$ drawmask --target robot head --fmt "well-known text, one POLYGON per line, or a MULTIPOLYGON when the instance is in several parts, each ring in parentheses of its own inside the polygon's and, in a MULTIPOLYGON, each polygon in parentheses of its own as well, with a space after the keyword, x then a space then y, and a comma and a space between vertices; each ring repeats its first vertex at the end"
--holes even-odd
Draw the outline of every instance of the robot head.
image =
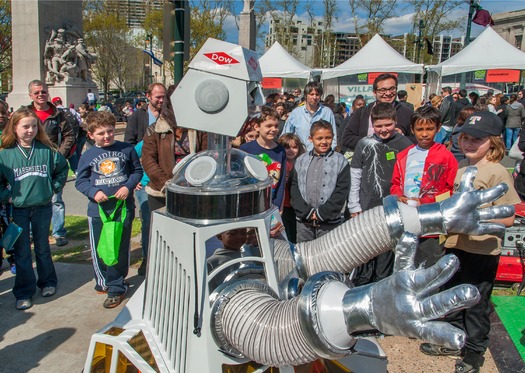
POLYGON ((262 75, 256 53, 238 45, 209 38, 191 62, 188 71, 171 97, 178 126, 205 131, 228 136, 236 136, 248 115, 249 106, 264 104, 264 98, 260 84, 262 75))

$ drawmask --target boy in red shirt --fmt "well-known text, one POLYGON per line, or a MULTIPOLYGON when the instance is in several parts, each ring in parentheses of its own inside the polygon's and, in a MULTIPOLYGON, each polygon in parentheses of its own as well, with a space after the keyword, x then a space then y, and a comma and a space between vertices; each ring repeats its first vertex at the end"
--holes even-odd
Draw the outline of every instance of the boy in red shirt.
MULTIPOLYGON (((413 206, 436 202, 436 197, 448 193, 452 193, 455 178, 458 168, 458 163, 453 155, 445 146, 434 141, 435 135, 439 132, 441 125, 441 113, 435 108, 427 106, 422 106, 415 111, 411 118, 410 127, 416 138, 417 144, 409 147, 398 154, 396 164, 394 168, 390 193, 398 196, 400 201, 413 206)), ((420 243, 415 260, 416 266, 424 262, 426 269, 435 263, 443 254, 443 246, 439 244, 438 237, 424 237, 420 239, 420 243)))

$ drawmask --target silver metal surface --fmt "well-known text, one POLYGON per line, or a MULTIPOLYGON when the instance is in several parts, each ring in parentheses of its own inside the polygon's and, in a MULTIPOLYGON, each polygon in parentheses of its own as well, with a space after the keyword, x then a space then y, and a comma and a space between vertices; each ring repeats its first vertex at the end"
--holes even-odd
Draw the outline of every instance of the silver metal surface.
POLYGON ((413 261, 418 242, 417 237, 411 234, 404 234, 396 248, 396 256, 393 275, 383 280, 363 288, 356 288, 349 291, 346 295, 344 301, 344 307, 349 333, 370 329, 377 329, 384 333, 395 335, 418 338, 433 343, 455 349, 461 348, 465 342, 465 333, 448 323, 440 321, 434 321, 453 311, 469 307, 477 303, 481 297, 475 287, 471 285, 461 285, 435 295, 429 295, 450 279, 459 267, 459 260, 454 256, 448 255, 439 260, 437 264, 427 269, 416 269, 413 261))
POLYGON ((327 359, 337 359, 342 357, 348 355, 353 344, 347 349, 341 349, 333 345, 323 332, 319 318, 318 309, 319 305, 317 303, 319 292, 325 284, 335 281, 344 283, 344 277, 342 274, 333 272, 323 272, 312 276, 306 283, 299 298, 299 319, 305 336, 308 340, 313 350, 320 356, 327 359))
POLYGON ((398 205, 398 201, 396 196, 391 195, 383 198, 383 206, 386 222, 391 235, 393 245, 395 245, 403 233, 404 229, 404 225, 401 217, 398 205))
POLYGON ((433 204, 419 206, 417 211, 420 211, 420 220, 423 234, 434 234, 461 233, 475 235, 493 234, 503 236, 506 227, 502 224, 493 222, 490 220, 505 218, 514 215, 514 207, 502 205, 480 208, 496 200, 506 193, 508 189, 507 185, 503 183, 491 188, 484 190, 476 190, 473 184, 477 169, 474 167, 468 167, 462 177, 460 185, 457 191, 449 198, 441 202, 433 204))
POLYGON ((211 318, 210 317, 212 335, 217 345, 221 347, 221 349, 231 355, 242 359, 244 355, 232 346, 225 336, 225 333, 223 329, 223 317, 224 309, 228 304, 232 297, 244 290, 255 290, 261 294, 266 294, 276 298, 276 295, 269 286, 262 282, 250 280, 241 280, 232 284, 221 285, 215 292, 214 301, 211 318))

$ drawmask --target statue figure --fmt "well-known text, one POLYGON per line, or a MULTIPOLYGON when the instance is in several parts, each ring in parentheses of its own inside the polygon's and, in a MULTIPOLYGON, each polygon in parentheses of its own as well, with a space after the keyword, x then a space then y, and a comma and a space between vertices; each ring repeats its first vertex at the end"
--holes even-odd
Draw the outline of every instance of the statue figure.
POLYGON ((95 61, 96 55, 89 52, 85 44, 76 27, 71 24, 57 30, 51 29, 45 29, 50 32, 50 36, 45 45, 44 56, 44 65, 47 73, 46 82, 52 85, 66 79, 82 79, 82 81, 90 81, 91 79, 89 72, 91 66, 95 61))
POLYGON ((51 35, 46 44, 44 54, 44 59, 45 65, 47 69, 48 75, 46 80, 48 84, 49 83, 54 84, 55 82, 63 80, 64 76, 60 71, 62 63, 62 55, 67 49, 64 42, 64 29, 59 29, 58 31, 52 30, 51 35))
POLYGON ((90 53, 88 50, 83 38, 79 38, 77 41, 77 44, 75 48, 78 59, 77 62, 79 70, 79 77, 84 81, 92 80, 89 73, 91 66, 96 60, 96 54, 90 53))

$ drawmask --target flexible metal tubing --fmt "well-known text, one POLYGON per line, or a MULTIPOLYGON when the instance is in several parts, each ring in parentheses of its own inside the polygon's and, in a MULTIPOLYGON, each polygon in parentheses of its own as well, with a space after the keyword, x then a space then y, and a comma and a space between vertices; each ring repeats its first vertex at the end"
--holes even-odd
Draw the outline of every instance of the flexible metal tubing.
POLYGON ((315 360, 319 357, 310 347, 300 327, 298 307, 298 298, 286 301, 280 301, 267 294, 262 293, 255 290, 245 290, 235 295, 229 302, 225 308, 222 318, 224 334, 231 345, 245 356, 259 363, 270 366, 295 366, 315 360))
POLYGON ((315 240, 297 244, 296 249, 302 257, 308 275, 326 271, 346 273, 384 252, 394 248, 392 242, 386 221, 383 207, 379 206, 351 219, 327 234, 315 240))
MULTIPOLYGON (((227 304, 221 318, 225 337, 234 348, 250 359, 269 366, 295 366, 315 360, 319 357, 312 349, 304 335, 300 325, 300 314, 298 308, 298 298, 285 301, 280 301, 267 294, 254 290, 244 290, 235 295, 227 304)), ((310 242, 298 244, 297 248, 305 264, 308 276, 323 271, 348 272, 359 265, 392 248, 392 242, 382 206, 363 213, 359 218, 352 219, 324 236, 310 242)), ((284 241, 275 240, 274 250, 280 279, 292 270, 294 264, 288 244, 284 241)))

